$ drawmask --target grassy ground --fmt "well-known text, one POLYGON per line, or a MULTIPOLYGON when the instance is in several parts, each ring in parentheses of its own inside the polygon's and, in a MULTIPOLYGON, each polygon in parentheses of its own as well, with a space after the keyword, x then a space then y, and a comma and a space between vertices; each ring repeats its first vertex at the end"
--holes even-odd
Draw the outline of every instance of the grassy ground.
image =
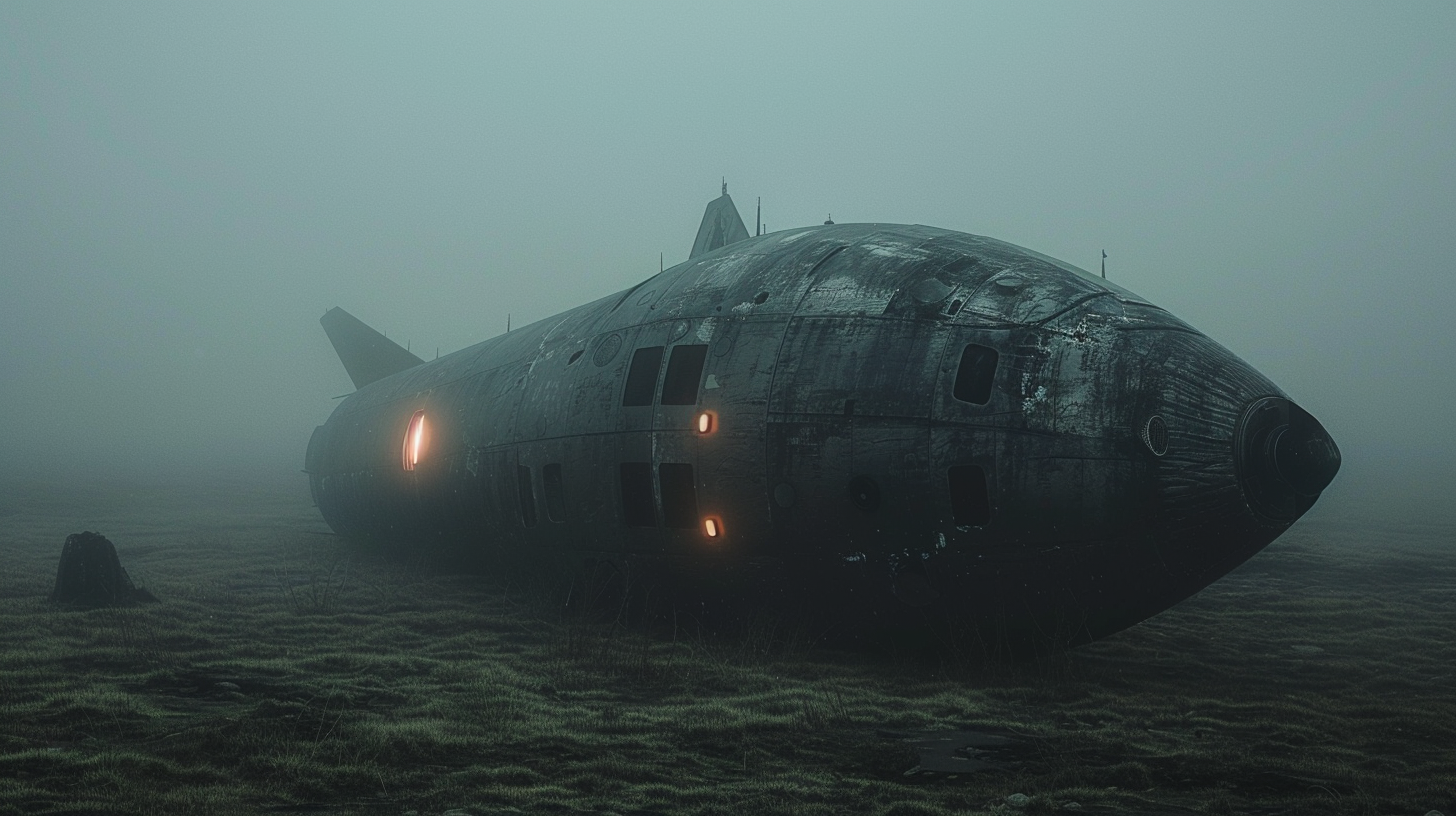
POLYGON ((527 813, 708 814, 1181 813, 1456 814, 1456 534, 1450 528, 1385 528, 1354 517, 1308 519, 1245 567, 1180 606, 1122 634, 1037 665, 966 667, 818 649, 764 625, 733 639, 583 621, 518 587, 443 571, 429 563, 352 552, 323 529, 302 487, 7 484, 0 493, 0 811, 29 813, 527 813), (116 541, 124 566, 163 603, 117 610, 65 611, 44 604, 66 534, 96 529, 116 541), (1020 765, 978 774, 906 774, 921 758, 907 737, 968 728, 1014 735, 1020 765))

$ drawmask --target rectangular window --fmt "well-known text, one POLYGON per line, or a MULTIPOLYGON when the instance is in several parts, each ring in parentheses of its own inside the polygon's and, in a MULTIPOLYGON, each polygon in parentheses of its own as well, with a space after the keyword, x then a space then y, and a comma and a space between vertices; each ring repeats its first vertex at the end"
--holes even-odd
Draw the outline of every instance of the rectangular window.
POLYGON ((565 520, 566 510, 561 463, 546 464, 543 469, 543 486, 547 517, 551 522, 560 523, 565 520))
POLYGON ((968 344, 963 351, 956 377, 953 393, 955 399, 977 405, 983 405, 989 402, 999 355, 995 349, 977 344, 968 344))
POLYGON ((663 345, 640 348, 635 351, 627 377, 622 403, 623 406, 650 406, 656 385, 664 349, 663 345))
POLYGON ((954 520, 957 526, 985 526, 990 521, 990 497, 984 469, 979 465, 951 466, 948 471, 948 484, 954 520))
POLYGON ((672 528, 695 529, 699 523, 692 464, 661 463, 659 467, 659 478, 665 526, 672 528))
POLYGON ((661 405, 692 405, 697 403, 699 386, 708 347, 704 345, 680 345, 674 347, 669 361, 661 395, 661 405))
POLYGON ((537 514, 532 482, 531 469, 526 466, 518 466, 517 470, 518 476, 518 489, 521 518, 526 527, 534 527, 537 523, 537 514))
POLYGON ((631 527, 656 527, 652 479, 652 470, 650 462, 624 462, 619 465, 621 495, 624 525, 631 527))

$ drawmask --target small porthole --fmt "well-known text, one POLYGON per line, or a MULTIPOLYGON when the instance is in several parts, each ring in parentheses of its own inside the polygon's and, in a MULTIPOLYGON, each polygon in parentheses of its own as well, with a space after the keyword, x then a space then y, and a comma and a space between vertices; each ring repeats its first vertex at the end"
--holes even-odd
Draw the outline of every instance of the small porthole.
POLYGON ((848 486, 850 502, 856 507, 867 512, 873 512, 880 506, 881 494, 879 486, 871 477, 864 475, 852 477, 848 486))
POLYGON ((1140 434, 1143 442, 1154 455, 1161 457, 1167 452, 1169 439, 1166 423, 1160 415, 1153 415, 1145 423, 1140 434))
POLYGON ((569 359, 567 365, 569 366, 574 364, 584 355, 584 350, 579 349, 572 354, 569 359))
POLYGON ((610 363, 615 357, 623 344, 623 338, 618 334, 613 334, 602 340, 594 353, 593 361, 596 366, 603 367, 610 363))
POLYGON ((704 411, 698 415, 696 422, 696 431, 701 435, 707 435, 713 433, 716 429, 716 414, 711 411, 704 411))
POLYGON ((764 304, 769 298, 769 293, 765 291, 759 293, 754 299, 754 303, 758 305, 764 304))

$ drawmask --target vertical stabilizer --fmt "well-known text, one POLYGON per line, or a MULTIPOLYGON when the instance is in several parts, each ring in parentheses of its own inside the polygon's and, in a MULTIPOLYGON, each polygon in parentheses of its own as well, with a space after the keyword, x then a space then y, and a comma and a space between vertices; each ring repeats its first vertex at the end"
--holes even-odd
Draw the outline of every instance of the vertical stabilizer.
POLYGON ((341 308, 336 307, 327 311, 320 321, 356 389, 361 388, 375 381, 423 363, 421 359, 368 326, 341 308))
POLYGON ((689 257, 690 259, 735 242, 749 238, 749 234, 731 198, 727 192, 725 183, 722 190, 722 195, 708 204, 689 257))

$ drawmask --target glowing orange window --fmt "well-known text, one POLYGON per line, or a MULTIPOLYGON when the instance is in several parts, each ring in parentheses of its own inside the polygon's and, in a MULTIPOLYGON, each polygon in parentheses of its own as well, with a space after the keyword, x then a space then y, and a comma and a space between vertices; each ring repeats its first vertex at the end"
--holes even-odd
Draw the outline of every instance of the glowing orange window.
POLYGON ((405 471, 414 471, 426 449, 427 437, 423 410, 417 410, 411 418, 404 437, 402 453, 402 466, 405 471))

